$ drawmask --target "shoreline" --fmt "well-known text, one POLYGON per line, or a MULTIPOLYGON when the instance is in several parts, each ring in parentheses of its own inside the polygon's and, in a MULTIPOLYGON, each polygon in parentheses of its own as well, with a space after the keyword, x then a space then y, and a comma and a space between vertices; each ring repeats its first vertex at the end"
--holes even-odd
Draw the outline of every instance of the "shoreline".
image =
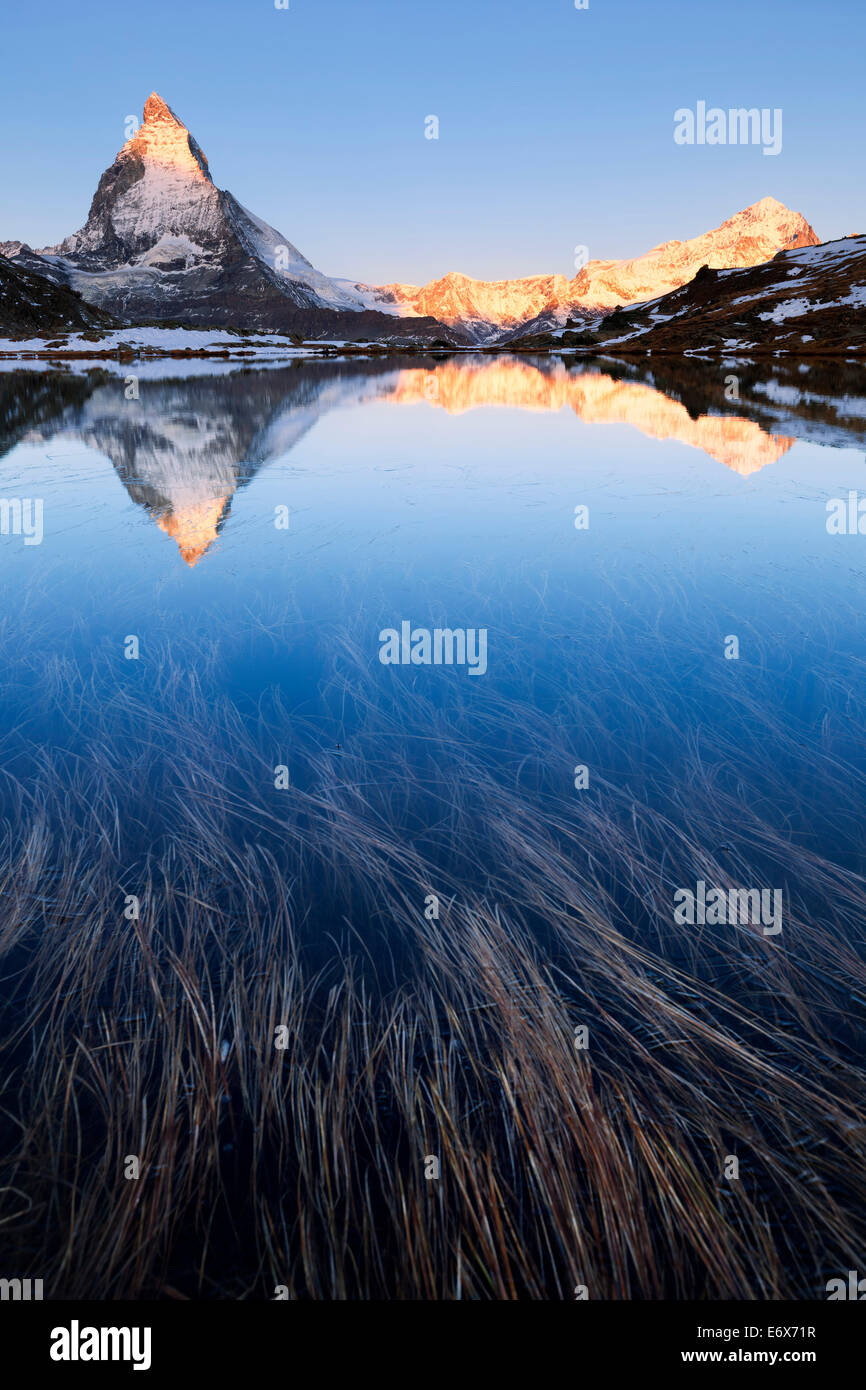
POLYGON ((584 359, 589 360, 604 357, 639 359, 657 357, 675 361, 747 359, 784 359, 805 362, 824 359, 862 362, 866 356, 866 347, 828 348, 800 352, 759 346, 746 346, 719 350, 703 347, 682 351, 668 349, 600 344, 591 347, 547 346, 522 346, 518 343, 430 348, 418 345, 305 344, 289 349, 272 350, 252 348, 151 347, 133 348, 115 346, 107 349, 31 348, 11 349, 0 345, 0 361, 110 361, 126 364, 164 360, 211 360, 218 363, 229 361, 255 365, 342 358, 429 357, 440 359, 456 356, 513 356, 584 359))

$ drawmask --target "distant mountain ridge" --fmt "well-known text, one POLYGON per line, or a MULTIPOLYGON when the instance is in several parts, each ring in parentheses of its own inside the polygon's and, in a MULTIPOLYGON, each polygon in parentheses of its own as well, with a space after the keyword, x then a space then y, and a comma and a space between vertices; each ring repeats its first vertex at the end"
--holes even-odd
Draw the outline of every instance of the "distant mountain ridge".
POLYGON ((564 274, 538 275, 503 281, 479 281, 457 272, 450 273, 421 287, 396 283, 378 287, 378 292, 396 305, 417 313, 431 315, 449 327, 460 327, 479 343, 496 341, 505 330, 518 328, 546 312, 553 312, 570 301, 568 280, 564 274))
POLYGON ((766 197, 723 222, 718 228, 686 241, 672 240, 658 245, 643 255, 625 260, 589 260, 570 281, 563 275, 542 275, 498 282, 481 281, 453 272, 422 287, 398 284, 377 287, 376 292, 395 304, 434 317, 449 326, 461 326, 479 343, 502 341, 563 326, 570 317, 590 322, 619 305, 637 303, 652 299, 689 281, 703 264, 716 268, 751 266, 768 260, 780 250, 819 244, 818 236, 804 217, 771 197, 766 197))

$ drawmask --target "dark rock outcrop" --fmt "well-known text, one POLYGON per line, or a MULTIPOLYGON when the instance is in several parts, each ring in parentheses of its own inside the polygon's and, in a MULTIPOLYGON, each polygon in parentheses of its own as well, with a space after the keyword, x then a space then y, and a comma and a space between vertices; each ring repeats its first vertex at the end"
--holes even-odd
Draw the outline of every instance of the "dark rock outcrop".
POLYGON ((24 339, 74 331, 102 331, 117 326, 117 321, 109 314, 85 303, 76 292, 0 255, 0 335, 10 338, 24 339))
POLYGON ((771 261, 747 268, 722 270, 702 269, 691 282, 668 294, 633 308, 620 308, 605 318, 595 332, 607 351, 715 355, 732 354, 857 355, 866 353, 866 236, 853 236, 842 240, 781 251, 771 261))

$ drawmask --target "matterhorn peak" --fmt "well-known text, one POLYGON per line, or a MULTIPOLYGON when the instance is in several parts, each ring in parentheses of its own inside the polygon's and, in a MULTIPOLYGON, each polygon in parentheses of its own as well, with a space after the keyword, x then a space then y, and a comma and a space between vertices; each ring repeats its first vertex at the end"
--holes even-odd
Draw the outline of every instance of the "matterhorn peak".
POLYGON ((143 119, 145 123, 161 120, 171 121, 178 125, 183 124, 172 110, 156 91, 153 91, 148 98, 143 109, 143 119))
POLYGON ((148 98, 143 109, 143 123, 120 152, 195 175, 199 171, 210 179, 207 159, 186 126, 162 98, 154 90, 148 98))
POLYGON ((144 105, 143 122, 131 135, 99 182, 85 227, 59 245, 61 254, 75 257, 83 270, 136 265, 175 270, 188 268, 190 258, 206 252, 220 253, 227 237, 220 195, 212 182, 206 157, 184 124, 156 92, 152 92, 144 105))
POLYGON ((296 331, 320 323, 323 330, 333 325, 334 313, 350 314, 350 335, 356 315, 368 308, 364 301, 320 272, 279 232, 214 184, 205 155, 186 126, 159 93, 153 90, 144 104, 143 118, 100 178, 85 227, 44 253, 56 257, 57 273, 99 307, 111 304, 124 319, 184 319, 189 322, 296 331), (326 310, 329 323, 321 322, 326 310))

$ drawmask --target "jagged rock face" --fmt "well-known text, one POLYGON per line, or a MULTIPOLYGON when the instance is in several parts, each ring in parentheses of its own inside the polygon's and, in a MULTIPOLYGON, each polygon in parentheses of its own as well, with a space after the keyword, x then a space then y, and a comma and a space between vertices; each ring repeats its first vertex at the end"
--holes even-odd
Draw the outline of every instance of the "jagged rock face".
POLYGON ((101 177, 85 227, 52 250, 75 261, 80 268, 96 270, 127 265, 154 265, 164 269, 185 269, 191 262, 227 254, 232 238, 218 192, 211 179, 206 158, 192 136, 164 102, 154 93, 145 104, 143 123, 101 177))
POLYGON ((177 321, 196 326, 235 327, 248 331, 300 332, 304 337, 361 337, 399 333, 401 337, 433 338, 443 330, 436 323, 398 322, 319 271, 281 233, 249 212, 230 194, 214 186, 205 154, 172 109, 154 92, 145 105, 143 123, 101 177, 85 227, 56 246, 37 253, 18 244, 17 258, 29 268, 65 281, 91 302, 132 323, 177 321))
POLYGON ((463 326, 478 342, 515 339, 523 333, 536 333, 563 326, 569 317, 588 324, 616 306, 647 301, 690 281, 702 265, 720 268, 755 265, 768 260, 782 249, 819 244, 816 234, 803 217, 769 196, 729 219, 718 228, 690 240, 665 242, 633 260, 590 260, 570 282, 562 275, 537 276, 519 280, 484 282, 453 273, 420 288, 409 285, 387 285, 380 289, 419 312, 432 314, 446 324, 463 326))

